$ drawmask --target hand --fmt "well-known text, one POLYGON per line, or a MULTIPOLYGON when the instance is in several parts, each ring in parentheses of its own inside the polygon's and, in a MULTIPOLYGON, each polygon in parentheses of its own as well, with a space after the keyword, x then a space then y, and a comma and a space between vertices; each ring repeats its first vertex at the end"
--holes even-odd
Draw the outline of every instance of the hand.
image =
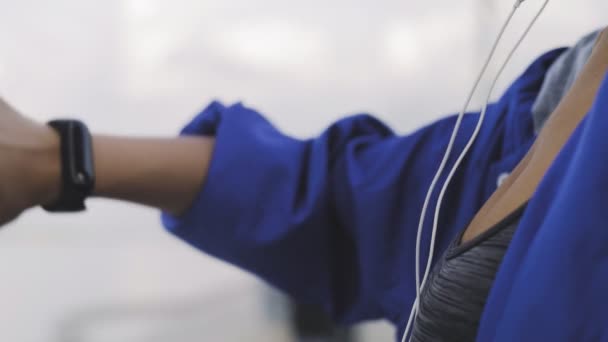
POLYGON ((24 210, 39 205, 51 202, 58 194, 60 186, 60 160, 59 137, 54 130, 47 126, 33 121, 22 115, 0 98, 0 225, 7 223, 19 216, 24 210))

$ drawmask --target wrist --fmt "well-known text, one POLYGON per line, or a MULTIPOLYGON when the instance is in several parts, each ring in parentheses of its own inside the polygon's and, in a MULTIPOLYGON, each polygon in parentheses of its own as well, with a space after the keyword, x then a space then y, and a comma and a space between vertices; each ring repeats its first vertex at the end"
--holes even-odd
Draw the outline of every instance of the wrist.
POLYGON ((60 138, 58 133, 53 129, 46 125, 40 125, 33 136, 36 140, 28 154, 29 167, 27 168, 30 174, 31 184, 30 202, 31 206, 46 205, 56 200, 60 195, 62 181, 61 174, 61 159, 60 138))

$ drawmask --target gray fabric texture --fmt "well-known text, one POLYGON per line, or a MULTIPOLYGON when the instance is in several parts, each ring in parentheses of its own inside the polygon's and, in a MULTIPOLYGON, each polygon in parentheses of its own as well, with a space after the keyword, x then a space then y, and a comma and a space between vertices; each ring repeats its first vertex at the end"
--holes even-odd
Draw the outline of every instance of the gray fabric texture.
POLYGON ((446 252, 438 261, 428 279, 427 284, 422 291, 418 315, 414 324, 411 341, 416 342, 471 342, 475 340, 486 301, 493 284, 497 271, 510 244, 526 206, 523 206, 495 226, 472 240, 459 245, 461 236, 454 240, 446 252))
POLYGON ((535 130, 538 133, 551 114, 557 107, 561 100, 572 86, 581 71, 591 55, 594 46, 600 31, 599 30, 584 37, 574 46, 562 54, 553 64, 549 69, 546 76, 538 96, 532 108, 532 112, 535 130))

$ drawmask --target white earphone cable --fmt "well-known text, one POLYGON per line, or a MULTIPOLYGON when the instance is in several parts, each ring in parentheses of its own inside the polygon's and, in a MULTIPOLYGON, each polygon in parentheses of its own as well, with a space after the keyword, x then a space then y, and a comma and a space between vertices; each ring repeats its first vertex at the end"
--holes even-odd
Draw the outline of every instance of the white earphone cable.
POLYGON ((427 193, 419 221, 416 243, 416 299, 413 305, 404 334, 401 342, 405 342, 417 313, 419 302, 420 293, 424 287, 430 271, 434 252, 435 240, 442 200, 453 176, 474 142, 481 128, 491 96, 499 78, 517 50, 528 34, 548 4, 549 0, 545 0, 544 4, 510 53, 497 74, 488 92, 488 95, 476 127, 472 136, 451 170, 443 186, 438 199, 435 212, 431 237, 429 256, 422 281, 420 283, 420 248, 422 232, 427 209, 434 189, 446 165, 454 145, 456 137, 465 114, 476 91, 486 71, 490 64, 500 42, 516 11, 524 0, 517 0, 510 14, 505 22, 477 79, 466 101, 463 109, 460 113, 454 128, 447 148, 441 163, 435 175, 427 193))
POLYGON ((468 96, 464 106, 458 117, 452 133, 451 137, 440 165, 435 175, 427 192, 419 220, 416 243, 416 290, 417 297, 419 297, 421 285, 420 258, 420 248, 422 233, 426 215, 432 194, 439 179, 444 170, 454 145, 457 134, 466 111, 493 57, 496 51, 500 41, 515 12, 515 8, 510 14, 505 24, 500 31, 498 38, 495 42, 489 55, 477 78, 473 87, 468 96))
POLYGON ((434 219, 434 223, 432 232, 430 249, 426 272, 421 285, 423 287, 430 271, 434 249, 435 237, 438 225, 439 216, 443 199, 450 182, 458 168, 472 146, 478 135, 484 120, 493 91, 500 77, 515 53, 523 42, 548 4, 549 0, 545 0, 545 2, 539 11, 518 41, 499 70, 491 86, 489 91, 479 118, 478 123, 470 140, 455 163, 446 180, 438 198, 434 219))
POLYGON ((419 296, 421 284, 420 277, 420 247, 423 227, 424 227, 425 218, 431 196, 440 177, 444 170, 452 150, 458 132, 466 111, 493 57, 496 51, 502 37, 515 12, 516 8, 513 9, 501 30, 497 39, 494 44, 490 53, 476 80, 474 85, 468 96, 464 106, 462 110, 459 114, 444 156, 427 192, 419 220, 418 231, 416 242, 416 281, 417 297, 419 296))

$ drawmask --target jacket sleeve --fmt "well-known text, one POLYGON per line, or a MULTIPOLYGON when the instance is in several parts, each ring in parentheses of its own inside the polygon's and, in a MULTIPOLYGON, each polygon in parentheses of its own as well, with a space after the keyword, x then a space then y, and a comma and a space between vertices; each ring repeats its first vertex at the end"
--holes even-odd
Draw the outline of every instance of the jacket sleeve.
MULTIPOLYGON (((338 321, 345 323, 386 317, 388 307, 407 303, 391 303, 384 294, 396 288, 407 292, 400 296, 411 303, 414 293, 414 249, 418 217, 425 193, 442 156, 454 123, 453 117, 440 121, 409 135, 399 137, 379 121, 367 115, 349 117, 334 124, 315 139, 299 140, 283 135, 258 113, 239 104, 228 107, 214 102, 183 129, 182 135, 212 135, 216 137, 215 150, 205 184, 189 210, 181 218, 162 214, 163 223, 168 230, 202 251, 249 271, 302 302, 321 306, 338 321)), ((464 138, 457 140, 457 145, 463 145, 464 138)), ((465 122, 465 133, 468 126, 469 118, 465 122)))

